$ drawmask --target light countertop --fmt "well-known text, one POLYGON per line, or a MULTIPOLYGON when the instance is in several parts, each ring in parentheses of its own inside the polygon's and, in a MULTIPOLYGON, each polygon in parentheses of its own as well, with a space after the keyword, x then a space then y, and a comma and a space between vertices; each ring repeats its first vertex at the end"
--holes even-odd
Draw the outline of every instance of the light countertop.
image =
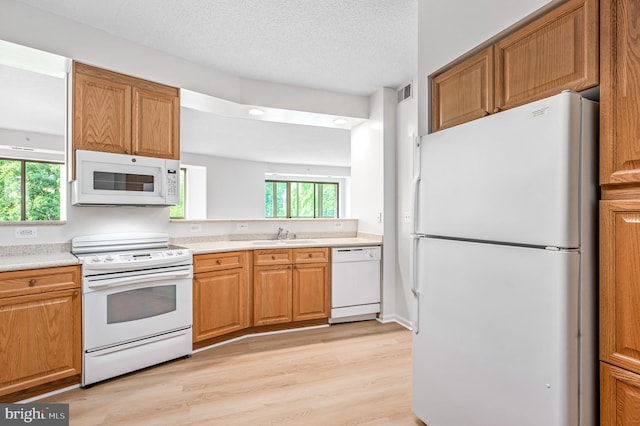
POLYGON ((32 269, 66 266, 75 265, 79 264, 79 260, 72 254, 68 252, 58 252, 54 253, 32 254, 11 255, 7 256, 0 256, 0 272, 13 271, 32 269))
POLYGON ((370 238, 358 237, 345 237, 341 238, 304 238, 288 240, 259 240, 237 241, 218 241, 183 243, 177 243, 178 246, 193 250, 194 254, 201 254, 242 250, 275 249, 317 247, 339 247, 362 246, 376 246, 382 244, 380 240, 370 238))
MULTIPOLYGON (((190 249, 196 254, 201 254, 242 250, 321 247, 377 246, 383 244, 378 239, 362 237, 340 237, 336 238, 306 238, 287 240, 257 240, 235 241, 212 241, 183 243, 177 242, 178 246, 190 249)), ((45 268, 75 265, 80 263, 78 259, 68 251, 50 252, 45 250, 41 253, 31 252, 0 255, 0 272, 45 268)), ((34 246, 34 251, 38 251, 38 247, 34 246)))

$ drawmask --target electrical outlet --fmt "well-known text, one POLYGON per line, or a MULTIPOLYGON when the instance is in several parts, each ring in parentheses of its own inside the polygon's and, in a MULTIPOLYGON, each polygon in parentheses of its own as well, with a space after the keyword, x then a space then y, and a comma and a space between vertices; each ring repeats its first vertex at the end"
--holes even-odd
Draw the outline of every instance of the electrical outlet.
POLYGON ((37 228, 33 227, 23 227, 21 228, 17 228, 15 231, 15 237, 19 239, 32 238, 37 238, 37 228))
POLYGON ((405 212, 403 217, 403 221, 406 225, 407 224, 411 223, 411 214, 407 212, 405 212))
POLYGON ((237 231, 248 231, 249 227, 248 223, 238 223, 236 227, 237 227, 237 231))
POLYGON ((343 225, 343 223, 341 222, 335 222, 334 224, 334 228, 337 229, 342 229, 343 225))
POLYGON ((189 229, 189 231, 193 233, 200 232, 201 232, 201 224, 190 224, 189 229))

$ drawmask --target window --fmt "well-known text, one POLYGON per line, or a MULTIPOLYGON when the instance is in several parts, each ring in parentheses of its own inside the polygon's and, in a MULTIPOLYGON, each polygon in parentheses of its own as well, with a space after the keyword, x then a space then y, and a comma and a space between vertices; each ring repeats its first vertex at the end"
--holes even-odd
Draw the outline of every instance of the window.
POLYGON ((185 205, 186 193, 185 195, 187 185, 186 184, 186 168, 181 168, 179 177, 180 183, 180 193, 179 204, 174 206, 170 206, 170 219, 184 219, 186 210, 185 205))
POLYGON ((325 182, 281 181, 267 180, 265 184, 265 218, 338 218, 338 207, 339 191, 337 183, 325 182))
POLYGON ((62 164, 56 163, 9 159, 0 159, 0 221, 37 221, 60 220, 60 180, 62 164))

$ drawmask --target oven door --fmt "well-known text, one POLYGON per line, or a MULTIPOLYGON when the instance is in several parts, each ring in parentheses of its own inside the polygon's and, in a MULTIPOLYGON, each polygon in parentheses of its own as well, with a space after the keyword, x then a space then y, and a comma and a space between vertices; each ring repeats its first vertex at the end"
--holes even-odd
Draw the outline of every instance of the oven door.
POLYGON ((190 266, 172 271, 163 271, 156 274, 149 271, 138 271, 128 276, 124 273, 112 274, 116 276, 105 280, 93 281, 85 276, 83 302, 83 345, 85 351, 94 351, 101 348, 120 344, 190 326, 192 322, 192 271, 190 266))

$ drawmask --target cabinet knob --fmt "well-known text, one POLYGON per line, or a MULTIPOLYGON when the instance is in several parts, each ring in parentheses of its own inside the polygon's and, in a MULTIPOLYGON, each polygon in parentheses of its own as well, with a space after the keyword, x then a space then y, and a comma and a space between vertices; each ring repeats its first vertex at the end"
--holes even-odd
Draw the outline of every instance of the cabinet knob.
POLYGON ((496 113, 501 112, 501 108, 496 106, 494 109, 494 113, 496 113))
POLYGON ((272 260, 275 260, 276 258, 273 254, 271 257, 272 260))
POLYGON ((77 290, 75 290, 73 294, 73 297, 77 297, 79 295, 79 291, 77 290))
POLYGON ((490 112, 485 110, 484 112, 484 116, 486 116, 490 115, 490 112))
POLYGON ((29 282, 29 287, 32 287, 36 285, 36 279, 31 279, 29 282))
POLYGON ((221 260, 217 259, 219 260, 216 260, 216 264, 219 265, 221 265, 221 260))
POLYGON ((314 257, 313 256, 312 253, 309 253, 308 256, 310 258, 314 257))

